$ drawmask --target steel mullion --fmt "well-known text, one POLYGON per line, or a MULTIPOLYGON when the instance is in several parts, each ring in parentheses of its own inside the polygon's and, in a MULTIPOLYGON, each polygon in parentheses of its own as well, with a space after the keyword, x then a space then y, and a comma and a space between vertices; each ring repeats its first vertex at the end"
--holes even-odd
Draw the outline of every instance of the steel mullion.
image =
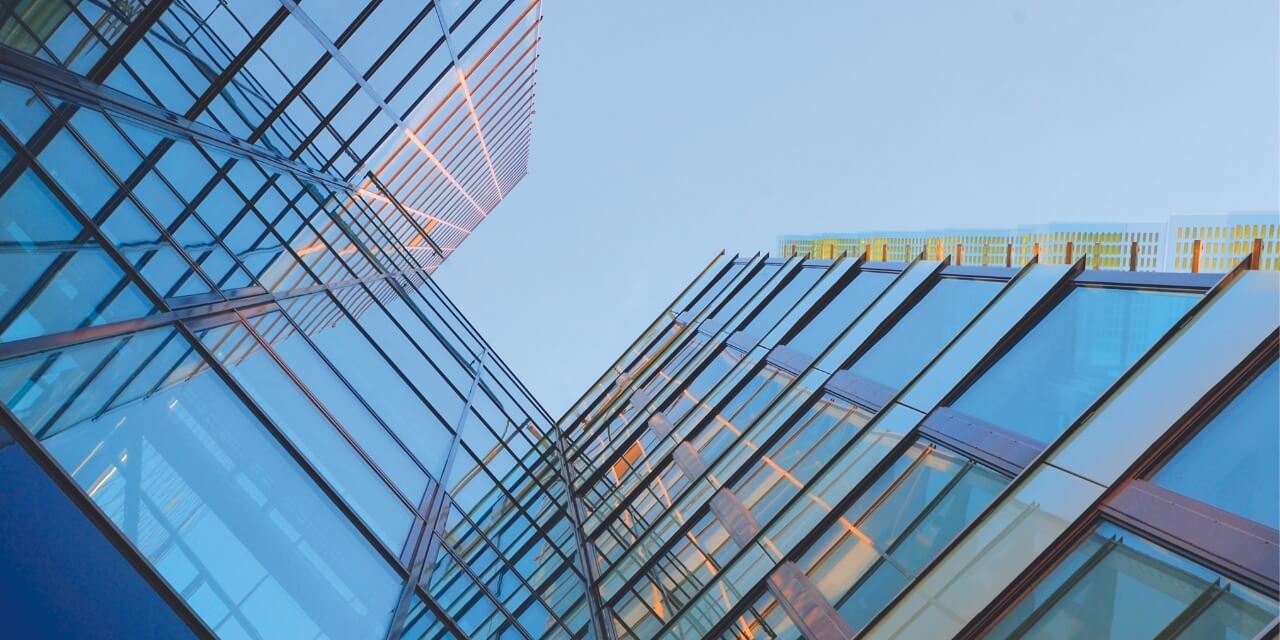
POLYGON ((135 332, 170 323, 178 319, 191 318, 239 308, 248 308, 271 302, 276 302, 315 293, 348 287, 367 281, 374 281, 398 274, 377 274, 368 278, 314 286, 275 294, 265 293, 231 300, 188 307, 171 311, 165 311, 133 319, 75 329, 23 339, 0 343, 0 361, 78 343, 135 332))
MULTIPOLYGON (((674 322, 666 320, 668 315, 674 316, 673 310, 676 303, 715 265, 716 261, 725 254, 721 250, 703 269, 698 275, 686 285, 657 317, 651 322, 646 330, 632 344, 622 355, 618 357, 605 373, 598 378, 579 398, 566 412, 560 419, 554 421, 557 425, 568 417, 568 414, 583 403, 593 390, 603 384, 610 372, 619 371, 621 365, 627 354, 635 350, 646 335, 652 333, 661 325, 671 326, 674 322)), ((708 284, 702 290, 715 284, 724 273, 723 266, 708 284)), ((615 383, 620 373, 611 377, 615 383)), ((727 261, 725 266, 731 266, 733 261, 727 261)), ((589 405, 595 405, 594 399, 589 405)))
MULTIPOLYGON (((633 465, 628 466, 628 477, 633 473, 642 473, 645 477, 636 479, 633 486, 622 495, 617 506, 609 508, 609 512, 592 532, 592 538, 602 529, 618 518, 619 510, 634 504, 657 478, 674 464, 674 450, 687 441, 692 446, 691 440, 699 435, 720 416, 720 412, 731 403, 770 365, 765 362, 750 362, 745 356, 720 381, 729 378, 737 367, 744 363, 750 363, 744 376, 739 380, 712 406, 700 401, 701 405, 708 406, 708 411, 682 436, 681 441, 654 460, 647 454, 633 465), (639 469, 639 465, 649 465, 652 470, 647 473, 639 469)), ((794 383, 799 380, 800 376, 793 376, 791 381, 781 389, 778 395, 764 408, 759 417, 764 417, 775 405, 778 400, 788 395, 794 383)), ((602 506, 607 506, 607 501, 618 494, 618 489, 624 487, 620 478, 618 484, 607 489, 606 493, 600 495, 596 502, 602 506)), ((624 452, 648 430, 647 424, 643 424, 633 431, 634 438, 629 437, 624 446, 614 450, 624 452)), ((672 502, 674 506, 696 484, 701 475, 696 478, 690 478, 689 483, 672 502)), ((753 420, 751 425, 738 427, 741 433, 733 439, 735 443, 753 427, 757 421, 753 420)), ((771 378, 766 378, 747 400, 748 402, 763 390, 771 378)), ((603 481, 602 478, 588 486, 593 489, 603 481)), ((661 444, 667 438, 662 438, 657 444, 661 444)), ((677 432, 674 424, 672 433, 677 432)), ((747 405, 743 402, 742 409, 747 405)))
POLYGON ((16 53, 0 59, 0 75, 11 79, 20 84, 38 88, 45 93, 82 106, 88 106, 141 121, 161 131, 165 137, 190 137, 224 150, 233 155, 249 156, 287 171, 301 174, 325 183, 347 185, 343 181, 298 163, 288 161, 285 157, 258 146, 242 142, 224 131, 200 123, 165 110, 141 99, 106 86, 88 86, 81 77, 59 66, 25 54, 16 53))
POLYGON ((559 515, 555 515, 550 523, 541 523, 529 513, 523 502, 517 499, 506 487, 488 468, 482 459, 476 456, 469 446, 461 440, 459 444, 476 463, 474 472, 482 473, 492 481, 494 488, 487 496, 498 496, 502 502, 491 505, 484 510, 488 514, 498 513, 498 518, 493 524, 495 529, 506 529, 512 525, 515 520, 506 520, 508 515, 515 514, 533 524, 535 528, 535 534, 551 539, 545 532, 559 515))
POLYGON ((106 51, 85 76, 88 81, 97 84, 104 83, 117 66, 121 64, 129 52, 137 45, 173 4, 173 0, 150 0, 116 41, 109 44, 106 51))
MULTIPOLYGON (((215 293, 220 291, 204 273, 200 266, 176 240, 169 228, 159 222, 148 205, 132 195, 133 191, 149 173, 161 176, 155 169, 156 163, 172 146, 173 140, 165 139, 149 154, 142 153, 112 118, 104 116, 109 125, 142 160, 129 176, 122 179, 110 167, 95 149, 70 123, 71 114, 65 114, 59 109, 51 118, 62 118, 61 126, 80 146, 81 150, 87 152, 92 162, 96 162, 108 179, 116 185, 116 192, 105 201, 98 213, 93 216, 96 225, 108 222, 118 206, 124 202, 131 202, 155 229, 161 239, 161 245, 173 248, 189 266, 190 272, 174 283, 171 288, 174 292, 192 275, 200 279, 215 293)), ((175 218, 174 231, 186 218, 185 211, 175 218)), ((98 114, 104 113, 90 107, 75 104, 76 110, 85 109, 98 114)), ((165 178, 165 187, 173 188, 165 178)), ((134 267, 141 274, 142 265, 134 267)), ((150 261, 149 257, 143 261, 144 265, 150 261)), ((35 95, 40 96, 41 92, 37 90, 35 95)))
MULTIPOLYGON (((479 534, 482 542, 494 551, 494 558, 501 567, 499 570, 515 577, 518 582, 528 593, 528 597, 517 608, 522 610, 528 606, 531 601, 535 601, 541 605, 551 617, 554 622, 564 630, 567 634, 572 635, 568 627, 561 619, 558 613, 547 604, 540 595, 540 591, 532 586, 518 570, 514 569, 497 547, 486 538, 479 528, 474 526, 463 512, 464 518, 473 531, 479 534)), ((442 540, 442 546, 448 549, 458 564, 467 566, 468 573, 474 577, 477 584, 483 584, 478 575, 471 570, 470 563, 464 560, 464 556, 447 540, 442 540)), ((514 614, 507 614, 515 627, 523 630, 523 626, 516 622, 517 618, 514 614)), ((508 611, 496 596, 492 596, 493 601, 503 606, 503 612, 508 611)))
MULTIPOLYGON (((778 428, 746 459, 727 478, 721 486, 725 488, 734 487, 756 468, 755 465, 796 427, 798 422, 805 417, 807 413, 824 401, 824 394, 817 392, 801 403, 794 412, 786 417, 778 428)), ((676 540, 681 539, 710 508, 709 501, 699 505, 694 514, 678 527, 678 532, 660 547, 653 557, 667 554, 674 548, 676 540)), ((798 489, 799 494, 836 459, 860 438, 855 436, 838 451, 804 486, 798 489)), ((844 413, 836 424, 844 424, 855 410, 851 407, 842 407, 844 413)), ((613 531, 602 526, 599 531, 613 531)), ((782 512, 790 502, 777 512, 782 512)), ((623 552, 623 556, 627 555, 629 548, 623 552)), ((631 546, 639 541, 638 536, 631 546)), ((617 562, 611 562, 611 568, 617 562)), ((683 491, 679 497, 683 499, 683 491)))
MULTIPOLYGON (((831 507, 827 514, 819 518, 814 527, 793 546, 791 552, 784 554, 783 562, 793 554, 795 549, 807 548, 829 524, 828 519, 845 511, 899 458, 906 453, 914 442, 911 434, 907 434, 890 448, 884 457, 872 467, 866 475, 854 484, 853 488, 831 507)), ((857 437, 851 438, 815 473, 806 488, 835 470, 844 453, 848 451, 867 434, 867 423, 857 437)), ((762 535, 804 497, 803 491, 798 491, 778 509, 768 522, 760 523, 760 529, 752 538, 751 544, 757 544, 762 535)), ((669 540, 654 554, 624 583, 624 587, 634 584, 636 577, 648 571, 658 560, 670 551, 674 544, 669 540)), ((671 540, 677 539, 710 510, 709 502, 698 508, 671 540)), ((730 566, 749 545, 743 545, 742 549, 724 566, 730 566)), ((704 587, 699 590, 699 595, 706 591, 704 587)))
MULTIPOLYGON (((447 430, 452 431, 452 437, 440 477, 425 493, 420 504, 419 511, 422 516, 422 527, 418 532, 418 541, 412 553, 408 576, 392 617, 392 621, 386 640, 400 640, 413 593, 424 579, 424 575, 429 578, 436 546, 437 533, 445 524, 446 496, 446 483, 453 465, 474 392, 479 380, 479 372, 487 355, 487 351, 477 356, 478 365, 459 417, 452 429, 441 419, 447 430)), ((434 409, 428 403, 428 407, 434 414, 434 409)), ((352 319, 353 324, 364 332, 352 319)))
MULTIPOLYGON (((708 355, 696 365, 689 375, 677 385, 669 381, 653 399, 662 401, 654 405, 659 411, 661 406, 670 406, 670 401, 680 390, 685 388, 712 363, 721 346, 711 335, 699 352, 708 355)), ((703 320, 712 317, 748 283, 764 264, 758 254, 747 263, 747 267, 736 272, 727 286, 716 294, 723 297, 719 304, 708 305, 697 316, 703 320)), ((596 426, 590 433, 583 433, 588 440, 607 432, 609 421, 602 418, 611 411, 612 407, 618 406, 622 396, 627 394, 625 390, 609 401, 607 405, 596 410, 593 421, 596 426)), ((624 452, 634 441, 638 440, 643 430, 638 428, 627 433, 622 442, 615 445, 611 435, 606 446, 612 447, 605 461, 611 465, 619 452, 624 452)), ((661 348, 661 362, 669 362, 674 355, 698 333, 685 329, 679 338, 680 344, 674 346, 669 344, 661 348)), ((580 493, 588 486, 598 483, 604 476, 608 464, 599 464, 594 466, 586 479, 576 491, 580 493)), ((625 370, 629 372, 636 369, 657 371, 661 369, 657 355, 647 364, 641 364, 642 353, 638 353, 625 370)), ((582 457, 583 451, 580 447, 574 458, 582 457)), ((642 377, 638 372, 631 380, 642 377)))
MULTIPOLYGON (((448 556, 458 568, 457 572, 449 578, 448 587, 462 587, 464 599, 453 600, 453 604, 464 603, 462 610, 466 611, 479 600, 486 599, 492 604, 496 613, 501 615, 505 625, 512 627, 523 637, 527 640, 532 640, 522 626, 515 622, 515 618, 505 606, 471 570, 469 566, 459 560, 452 552, 447 544, 440 544, 440 551, 448 556), (468 596, 465 592, 473 590, 473 594, 468 596)), ((494 619, 492 614, 484 620, 484 626, 488 626, 494 619)), ((430 592, 430 588, 425 586, 424 591, 430 592)))

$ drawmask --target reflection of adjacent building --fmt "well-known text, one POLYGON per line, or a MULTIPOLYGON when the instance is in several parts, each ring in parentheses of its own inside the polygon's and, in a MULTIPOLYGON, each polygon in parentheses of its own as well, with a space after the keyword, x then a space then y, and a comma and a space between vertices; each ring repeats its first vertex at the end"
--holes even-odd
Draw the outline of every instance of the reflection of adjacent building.
POLYGON ((1280 214, 1271 212, 1212 215, 1177 215, 1162 223, 1059 223, 1019 226, 1012 229, 950 229, 910 232, 871 232, 781 237, 779 246, 783 256, 810 256, 821 259, 867 254, 872 260, 904 261, 920 255, 937 258, 948 254, 958 263, 986 266, 1021 266, 1037 255, 1042 262, 1061 263, 1085 258, 1089 269, 1186 272, 1190 271, 1225 272, 1254 251, 1255 241, 1261 244, 1260 269, 1280 270, 1280 214))
MULTIPOLYGON (((1277 625, 1278 473, 1274 454, 1280 422, 1276 359, 1280 278, 1243 255, 1233 257, 1233 273, 1126 273, 1048 259, 1020 266, 959 264, 958 249, 938 254, 913 247, 905 260, 861 250, 840 258, 717 257, 561 419, 602 604, 618 638, 1165 637, 1267 637, 1277 625), (1266 487, 1259 496, 1235 491, 1238 486, 1266 487)), ((959 243, 999 237, 974 233, 959 243)))

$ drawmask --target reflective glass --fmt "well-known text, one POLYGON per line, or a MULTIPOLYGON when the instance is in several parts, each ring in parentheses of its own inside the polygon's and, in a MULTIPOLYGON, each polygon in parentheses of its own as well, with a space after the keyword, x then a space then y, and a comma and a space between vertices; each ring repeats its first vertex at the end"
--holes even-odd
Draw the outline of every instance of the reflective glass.
POLYGON ((0 195, 0 210, 6 213, 0 221, 0 340, 9 341, 147 315, 154 308, 140 289, 126 279, 123 272, 84 229, 41 179, 27 168, 0 195))
POLYGON ((249 322, 268 342, 275 352, 359 444, 384 473, 399 487, 402 493, 412 501, 420 501, 427 487, 427 476, 419 465, 382 424, 374 414, 304 338, 296 332, 280 312, 273 312, 249 318, 249 322))
POLYGON ((988 636, 993 638, 1092 639, 1174 638, 1250 640, 1278 614, 1276 602, 1113 525, 1105 524, 1095 531, 1017 605, 988 636))
POLYGON ((404 630, 401 637, 407 640, 439 640, 455 638, 423 600, 419 595, 415 594, 406 618, 404 630))
POLYGON ((0 397, 81 487, 209 626, 225 637, 300 638, 370 638, 384 635, 400 592, 401 578, 358 532, 230 390, 171 328, 163 328, 6 362, 0 368, 0 397))
POLYGON ((957 410, 1045 442, 1051 442, 1162 336, 1200 297, 1193 294, 1078 286, 977 380, 953 405, 957 410))
POLYGON ((814 315, 797 334, 784 344, 789 347, 811 356, 819 356, 837 336, 841 334, 894 279, 895 275, 876 272, 862 272, 814 315))
POLYGON ((900 389, 919 373, 969 322, 999 291, 1003 284, 999 282, 946 278, 941 280, 917 303, 880 339, 850 367, 850 371, 893 389, 900 389))
POLYGON ((736 313, 780 270, 780 265, 765 264, 756 272, 710 317, 703 322, 700 328, 711 334, 717 333, 736 313))
POLYGON ((777 293, 765 305, 742 329, 744 333, 755 338, 762 338, 796 303, 809 289, 826 270, 816 267, 805 268, 801 267, 796 275, 777 293))
POLYGON ((414 516, 335 428, 241 324, 236 323, 200 332, 198 336, 270 418, 289 438, 381 540, 389 551, 398 552, 405 542, 414 516))
POLYGON ((361 333, 324 292, 286 301, 282 306, 321 351, 350 382, 429 472, 439 478, 453 436, 404 379, 361 333))
POLYGON ((921 572, 923 568, 989 504, 1008 481, 1004 477, 968 459, 924 442, 917 442, 840 518, 806 553, 800 563, 853 629, 859 630, 921 572))
POLYGON ((1280 448, 1280 362, 1273 362, 1208 423, 1199 433, 1151 478, 1154 483, 1187 496, 1248 518, 1280 530, 1280 470, 1276 463, 1276 453, 1280 448))

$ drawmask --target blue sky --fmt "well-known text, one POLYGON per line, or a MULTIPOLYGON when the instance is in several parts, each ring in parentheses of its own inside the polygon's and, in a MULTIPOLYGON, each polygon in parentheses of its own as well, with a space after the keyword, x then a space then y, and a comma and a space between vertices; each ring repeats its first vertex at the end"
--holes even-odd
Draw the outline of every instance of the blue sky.
POLYGON ((986 2, 619 2, 552 0, 544 9, 530 173, 437 274, 437 279, 505 360, 558 418, 717 252, 775 251, 779 234, 957 226, 989 227, 1055 221, 1159 221, 1173 214, 1280 208, 1280 62, 1280 17, 1275 0, 986 2))

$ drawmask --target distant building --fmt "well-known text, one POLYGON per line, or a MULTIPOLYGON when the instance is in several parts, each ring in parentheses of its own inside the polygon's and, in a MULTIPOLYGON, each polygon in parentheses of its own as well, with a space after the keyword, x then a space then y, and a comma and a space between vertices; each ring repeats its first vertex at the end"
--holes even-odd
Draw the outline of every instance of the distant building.
POLYGON ((1086 257, 1089 269, 1192 272, 1195 240, 1201 240, 1199 272, 1224 272, 1251 252, 1255 239, 1262 242, 1260 269, 1280 270, 1280 212, 1254 212, 1221 214, 1173 216, 1165 223, 1053 223, 1002 229, 953 228, 910 232, 873 231, 847 234, 788 235, 780 238, 780 251, 786 257, 807 255, 821 260, 866 253, 873 261, 907 261, 923 252, 934 258, 949 254, 956 263, 987 266, 1020 266, 1038 252, 1042 262, 1057 263, 1086 257))

